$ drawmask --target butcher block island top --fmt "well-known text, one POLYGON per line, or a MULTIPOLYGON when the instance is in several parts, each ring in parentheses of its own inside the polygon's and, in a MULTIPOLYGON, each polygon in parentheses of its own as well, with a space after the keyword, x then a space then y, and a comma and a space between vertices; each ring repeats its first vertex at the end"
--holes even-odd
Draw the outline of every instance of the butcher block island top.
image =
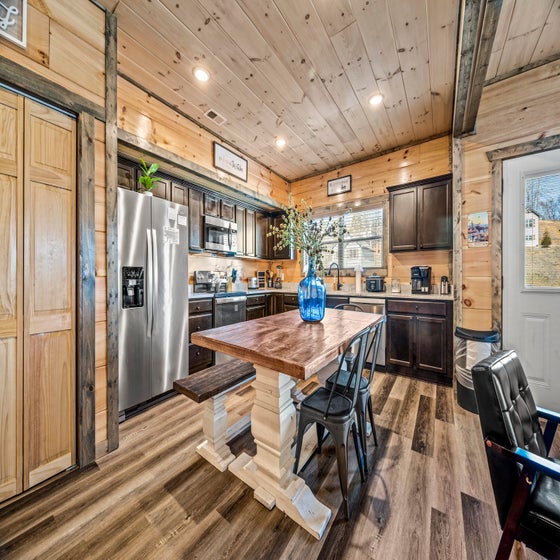
POLYGON ((297 309, 291 311, 199 332, 192 334, 192 342, 196 344, 288 375, 300 379, 307 379, 340 354, 352 338, 360 331, 374 324, 380 319, 381 315, 334 309, 326 309, 324 319, 320 322, 303 322, 297 309))

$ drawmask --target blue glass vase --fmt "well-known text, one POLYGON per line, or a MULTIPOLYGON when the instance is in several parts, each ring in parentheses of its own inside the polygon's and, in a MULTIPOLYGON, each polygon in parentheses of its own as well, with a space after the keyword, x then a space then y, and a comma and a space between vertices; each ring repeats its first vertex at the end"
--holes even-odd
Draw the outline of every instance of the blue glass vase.
POLYGON ((316 273, 314 260, 309 260, 307 275, 300 282, 298 288, 298 302, 300 315, 303 321, 316 322, 320 321, 324 318, 326 303, 326 289, 323 280, 316 273))

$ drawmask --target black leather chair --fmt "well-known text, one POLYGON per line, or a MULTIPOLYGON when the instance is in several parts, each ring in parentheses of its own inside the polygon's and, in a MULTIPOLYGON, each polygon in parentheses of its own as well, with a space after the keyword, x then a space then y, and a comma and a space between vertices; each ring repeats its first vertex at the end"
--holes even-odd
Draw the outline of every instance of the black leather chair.
POLYGON ((492 355, 476 364, 472 369, 472 375, 482 431, 485 440, 487 459, 500 523, 503 530, 496 559, 508 559, 515 539, 522 542, 542 556, 551 559, 560 559, 560 461, 548 457, 560 417, 558 413, 536 407, 520 361, 515 351, 505 350, 492 355), (543 435, 539 418, 547 421, 543 435))
POLYGON ((340 485, 344 503, 346 520, 349 518, 348 491, 348 463, 347 442, 350 429, 352 433, 362 482, 365 481, 363 463, 364 457, 357 432, 355 407, 358 396, 358 390, 359 384, 355 382, 356 378, 361 375, 366 355, 368 337, 370 329, 365 329, 356 335, 348 345, 340 361, 336 375, 336 379, 344 370, 347 354, 351 351, 355 356, 349 376, 345 394, 337 392, 334 386, 329 390, 321 386, 303 400, 300 405, 295 457, 293 471, 297 474, 304 432, 308 424, 316 423, 317 433, 318 451, 320 454, 325 428, 333 438, 335 444, 340 485))

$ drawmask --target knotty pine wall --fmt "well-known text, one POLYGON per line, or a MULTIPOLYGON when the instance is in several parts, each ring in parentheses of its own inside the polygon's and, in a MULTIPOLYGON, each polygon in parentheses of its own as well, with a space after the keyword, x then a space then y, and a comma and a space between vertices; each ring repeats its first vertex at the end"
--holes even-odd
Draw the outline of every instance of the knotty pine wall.
MULTIPOLYGON (((213 174, 223 175, 230 183, 236 179, 215 169, 213 165, 213 142, 218 141, 223 144, 219 139, 196 124, 144 92, 126 79, 119 77, 117 85, 118 105, 118 124, 119 128, 168 151, 173 154, 203 167, 213 174)), ((239 182, 240 188, 252 190, 256 197, 268 197, 279 203, 287 203, 288 198, 289 184, 279 176, 252 160, 248 158, 248 182, 239 182)))
MULTIPOLYGON (((451 173, 451 163, 450 136, 445 136, 327 173, 292 183, 291 190, 294 201, 306 200, 314 209, 337 204, 357 201, 381 195, 388 196, 387 187, 399 185, 451 173), (352 175, 352 192, 334 196, 327 196, 327 180, 348 175, 352 175)), ((388 254, 388 279, 398 278, 401 283, 410 282, 410 267, 416 265, 432 265, 433 282, 438 282, 442 274, 452 278, 450 250, 435 250, 388 254)), ((299 266, 293 265, 286 270, 292 281, 299 277, 299 266)), ((342 280, 346 283, 354 286, 354 277, 342 280)))
POLYGON ((23 49, 8 41, 0 38, 0 55, 71 91, 103 107, 105 106, 105 13, 89 0, 30 0, 28 4, 27 47, 23 49))
POLYGON ((560 133, 560 61, 556 61, 484 88, 475 134, 462 140, 463 164, 462 228, 463 245, 462 250, 462 275, 463 295, 462 299, 463 327, 477 329, 491 329, 492 292, 491 288, 492 274, 491 249, 493 233, 490 228, 490 246, 482 248, 468 248, 467 243, 467 221, 469 213, 487 211, 492 217, 492 167, 486 155, 488 151, 515 145, 560 133))

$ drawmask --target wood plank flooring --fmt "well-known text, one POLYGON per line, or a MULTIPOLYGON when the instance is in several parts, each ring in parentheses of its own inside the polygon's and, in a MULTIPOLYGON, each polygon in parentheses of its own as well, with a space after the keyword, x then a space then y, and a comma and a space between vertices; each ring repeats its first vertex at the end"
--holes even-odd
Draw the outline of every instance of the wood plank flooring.
MULTIPOLYGON (((315 493, 333 510, 333 516, 323 540, 318 541, 276 509, 269 511, 252 498, 252 490, 228 472, 220 473, 194 451, 202 436, 201 421, 203 406, 178 395, 121 424, 120 448, 85 471, 76 472, 0 510, 0 559, 226 559, 282 559, 477 560, 494 558, 500 534, 477 416, 457 407, 450 388, 376 372, 372 388, 379 448, 368 442, 369 480, 363 485, 353 465, 350 490, 351 520, 344 521, 334 451, 328 439, 320 456, 313 456, 302 475, 315 493)), ((245 386, 230 396, 227 405, 232 423, 250 410, 253 389, 245 386)), ((249 430, 231 443, 233 454, 256 452, 249 430)), ((317 386, 316 378, 299 385, 304 394, 317 386)), ((527 550, 526 558, 540 558, 527 550)))

